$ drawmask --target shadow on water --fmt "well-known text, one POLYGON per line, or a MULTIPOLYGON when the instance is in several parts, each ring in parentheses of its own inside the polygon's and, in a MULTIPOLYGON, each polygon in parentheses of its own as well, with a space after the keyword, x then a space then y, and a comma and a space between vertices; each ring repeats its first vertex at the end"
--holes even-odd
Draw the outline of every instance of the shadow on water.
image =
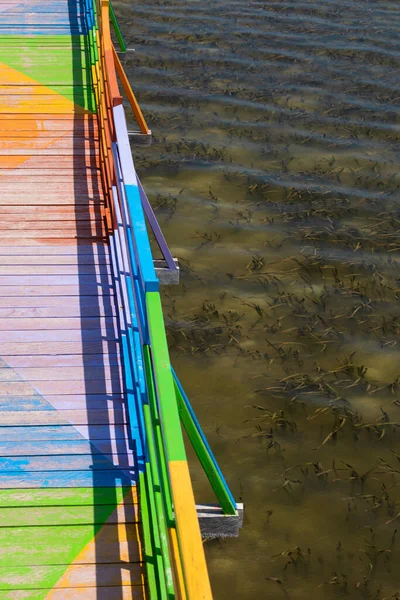
MULTIPOLYGON (((118 503, 118 490, 122 485, 129 486, 131 479, 137 479, 129 462, 126 437, 125 412, 122 401, 124 393, 121 380, 120 351, 120 333, 116 313, 115 290, 111 277, 111 268, 106 236, 107 225, 104 219, 101 197, 103 190, 98 161, 97 122, 95 115, 85 118, 77 111, 74 117, 73 141, 75 208, 82 344, 88 431, 87 435, 92 447, 93 499, 93 535, 99 532, 107 516, 103 505, 109 505, 108 515, 113 513, 118 503), (119 468, 127 469, 124 474, 119 468)), ((126 573, 132 567, 121 559, 119 534, 117 525, 108 524, 104 526, 108 533, 95 539, 96 584, 97 588, 96 596, 98 600, 109 600, 111 591, 113 600, 123 599, 122 570, 126 573), (107 563, 112 572, 108 577, 106 568, 107 563)), ((87 65, 90 61, 89 37, 82 36, 79 41, 76 37, 72 49, 73 61, 74 101, 77 106, 85 106, 95 112, 94 99, 91 94, 92 84, 91 72, 87 65)), ((85 9, 85 0, 69 0, 69 17, 72 31, 88 33, 84 19, 85 9)), ((135 523, 132 507, 132 493, 125 496, 122 509, 127 523, 135 523)), ((138 552, 132 524, 128 537, 128 555, 134 560, 138 552)))

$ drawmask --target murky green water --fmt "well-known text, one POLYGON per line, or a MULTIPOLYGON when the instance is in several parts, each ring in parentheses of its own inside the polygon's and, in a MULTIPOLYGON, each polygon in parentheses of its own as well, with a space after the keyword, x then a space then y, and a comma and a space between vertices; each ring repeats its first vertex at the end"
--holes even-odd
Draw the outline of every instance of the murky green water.
MULTIPOLYGON (((154 135, 153 145, 135 149, 136 165, 174 253, 182 266, 182 284, 163 293, 173 362, 237 499, 245 503, 245 525, 238 540, 207 543, 207 553, 215 599, 400 599, 399 544, 397 529, 400 525, 400 267, 400 223, 399 160, 400 138, 400 4, 380 0, 294 2, 226 0, 120 2, 114 1, 129 45, 137 50, 123 59, 154 135)), ((192 460, 197 500, 214 501, 196 460, 192 460)))

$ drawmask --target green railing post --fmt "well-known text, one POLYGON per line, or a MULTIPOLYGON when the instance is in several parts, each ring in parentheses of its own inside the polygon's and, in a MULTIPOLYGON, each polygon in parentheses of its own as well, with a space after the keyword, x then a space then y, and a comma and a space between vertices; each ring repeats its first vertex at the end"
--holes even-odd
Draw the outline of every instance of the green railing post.
POLYGON ((148 399, 154 431, 155 443, 159 461, 160 477, 160 481, 162 488, 164 504, 168 527, 175 527, 175 521, 172 508, 172 500, 167 467, 163 443, 163 441, 156 396, 151 359, 150 347, 145 345, 143 349, 144 364, 148 395, 148 399))
POLYGON ((109 4, 110 14, 110 19, 117 37, 120 48, 122 52, 126 52, 127 48, 127 47, 117 20, 115 12, 112 5, 111 0, 109 4))

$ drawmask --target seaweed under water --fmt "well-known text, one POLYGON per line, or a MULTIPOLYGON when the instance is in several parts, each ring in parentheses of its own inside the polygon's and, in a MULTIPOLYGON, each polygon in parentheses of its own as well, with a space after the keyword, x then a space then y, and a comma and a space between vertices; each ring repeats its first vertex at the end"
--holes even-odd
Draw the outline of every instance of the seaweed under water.
MULTIPOLYGON (((163 299, 172 359, 236 498, 245 502, 245 523, 239 539, 205 544, 215 599, 305 598, 400 599, 400 540, 397 534, 400 523, 400 179, 399 173, 400 117, 400 7, 387 0, 246 1, 234 0, 118 2, 114 3, 130 49, 122 59, 153 132, 153 145, 133 147, 137 168, 182 272, 180 286, 163 289, 163 299)), ((212 494, 198 464, 189 450, 197 500, 213 501, 212 494)))

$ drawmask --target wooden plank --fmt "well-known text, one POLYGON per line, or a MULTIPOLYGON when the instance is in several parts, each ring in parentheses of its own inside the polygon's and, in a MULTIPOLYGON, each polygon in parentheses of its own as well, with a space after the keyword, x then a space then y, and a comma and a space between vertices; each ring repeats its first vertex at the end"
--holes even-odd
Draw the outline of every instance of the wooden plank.
MULTIPOLYGON (((19 397, 21 396, 0 396, 0 410, 13 411, 51 410, 53 410, 53 408, 46 399, 33 389, 30 396, 19 397)), ((84 409, 86 406, 80 406, 76 408, 84 409)), ((100 408, 104 408, 103 404, 100 408)))
MULTIPOLYGON (((111 380, 96 379, 75 381, 61 381, 57 380, 45 381, 38 381, 34 382, 35 389, 41 394, 45 395, 50 394, 56 395, 85 394, 121 394, 123 389, 121 381, 116 378, 111 380)), ((14 382, 0 382, 0 396, 7 395, 18 396, 32 396, 32 389, 33 385, 28 382, 14 382)))
POLYGON ((81 268, 86 267, 94 267, 98 265, 102 266, 106 266, 110 264, 110 258, 106 255, 100 256, 88 254, 76 255, 29 255, 21 253, 21 255, 7 255, 1 254, 1 252, 4 248, 0 246, 0 260, 0 264, 4 266, 42 266, 68 266, 72 267, 73 266, 81 268))
POLYGON ((61 194, 64 195, 83 195, 87 198, 95 198, 102 199, 104 196, 96 180, 87 178, 85 181, 76 181, 71 177, 68 182, 64 181, 59 182, 53 177, 49 177, 33 180, 21 174, 16 180, 6 181, 2 177, 2 196, 15 195, 17 194, 26 195, 27 184, 29 184, 30 192, 26 199, 29 200, 30 195, 52 195, 56 197, 61 194))
POLYGON ((94 218, 80 214, 78 219, 71 215, 66 215, 61 212, 57 215, 43 215, 44 218, 37 219, 32 216, 19 218, 17 215, 0 214, 2 219, 1 230, 8 228, 17 231, 23 231, 28 228, 32 228, 42 230, 60 227, 60 222, 63 222, 63 231, 72 233, 83 229, 104 234, 103 229, 106 226, 104 216, 97 216, 94 218))
POLYGON ((6 319, 11 318, 15 320, 22 319, 31 319, 72 318, 88 318, 111 317, 115 316, 116 312, 114 305, 106 308, 103 306, 90 306, 86 307, 72 306, 64 305, 66 306, 40 307, 20 307, 16 308, 6 307, 7 308, 0 307, 0 319, 6 319))
MULTIPOLYGON (((121 359, 118 353, 105 353, 103 354, 94 354, 82 357, 81 355, 39 355, 13 356, 1 355, 1 361, 5 363, 5 368, 10 367, 18 370, 21 375, 26 377, 24 372, 19 369, 23 368, 44 368, 55 367, 58 369, 63 368, 80 367, 81 369, 87 369, 95 367, 100 370, 104 367, 121 365, 121 359)), ((3 368, 0 362, 0 370, 3 368)), ((85 374, 82 370, 82 376, 85 374)))
MULTIPOLYGON (((51 156, 78 157, 76 156, 82 157, 93 158, 95 159, 98 155, 98 150, 94 149, 90 146, 77 148, 72 147, 61 149, 55 145, 54 146, 45 148, 4 148, 0 149, 0 156, 25 156, 29 157, 34 156, 46 157, 51 156)), ((0 104, 1 102, 1 96, 0 98, 0 104)))
MULTIPOLYGON (((87 207, 94 206, 104 206, 104 200, 94 193, 89 196, 84 194, 74 195, 74 192, 66 193, 60 192, 54 195, 44 192, 41 194, 33 193, 28 197, 21 192, 17 193, 7 192, 7 194, 2 194, 2 201, 3 205, 32 207, 32 211, 36 206, 44 209, 45 211, 47 206, 79 206, 79 205, 87 207)), ((55 242, 51 245, 57 245, 57 241, 66 237, 61 232, 61 224, 58 229, 58 239, 55 235, 55 242)), ((16 240, 15 246, 20 245, 16 240)), ((48 246, 52 242, 47 242, 48 246)), ((68 241, 63 243, 67 245, 68 241)))
MULTIPOLYGON (((99 152, 99 143, 93 139, 87 140, 83 138, 69 137, 62 136, 61 138, 57 136, 52 139, 46 138, 49 145, 43 149, 43 141, 40 137, 36 138, 0 138, 0 152, 9 151, 12 156, 27 150, 33 155, 35 151, 40 150, 45 156, 47 152, 57 150, 62 154, 72 152, 75 157, 77 154, 88 153, 90 154, 99 152), (18 149, 16 149, 16 141, 18 144, 18 149)), ((0 105, 2 101, 2 95, 0 92, 0 105)), ((40 102, 43 102, 43 97, 40 97, 40 102)))
POLYGON ((56 330, 58 329, 46 330, 20 331, 16 330, 0 331, 0 343, 19 342, 23 343, 30 342, 38 342, 42 341, 55 342, 80 342, 99 341, 105 337, 110 341, 115 341, 120 339, 113 319, 111 323, 101 324, 98 328, 94 329, 56 330))
POLYGON ((40 247, 20 247, 19 242, 14 246, 6 247, 0 249, 0 256, 29 256, 35 253, 35 257, 42 256, 68 256, 81 258, 85 255, 101 257, 108 257, 110 256, 108 244, 97 242, 87 242, 80 245, 75 245, 55 243, 44 244, 40 247))
MULTIPOLYGON (((68 583, 71 588, 84 588, 93 586, 94 581, 97 588, 117 586, 140 586, 142 582, 142 569, 140 564, 136 563, 128 563, 123 566, 120 564, 103 564, 101 569, 91 565, 66 565, 64 570, 68 570, 68 583)), ((34 590, 41 589, 41 582, 47 579, 53 571, 52 567, 44 566, 39 567, 35 566, 17 567, 10 566, 6 568, 0 567, 0 590, 16 590, 20 589, 25 590, 34 590)), ((55 585, 53 589, 65 589, 66 585, 65 579, 61 579, 55 585)))
POLYGON ((39 366, 31 367, 20 367, 16 368, 14 364, 12 366, 7 363, 4 365, 0 364, 0 383, 25 380, 31 383, 35 383, 41 381, 79 381, 83 380, 88 381, 95 379, 99 380, 103 379, 121 379, 121 369, 115 360, 113 365, 101 364, 95 366, 91 366, 84 364, 77 366, 62 366, 55 364, 48 367, 39 366))
MULTIPOLYGON (((88 218, 88 216, 95 216, 99 214, 98 207, 90 206, 87 207, 83 206, 77 206, 73 205, 60 207, 55 205, 54 206, 50 206, 44 211, 35 211, 34 218, 37 219, 54 219, 53 214, 57 217, 62 215, 65 218, 68 214, 68 218, 88 218)), ((31 213, 26 211, 26 207, 20 206, 9 206, 0 204, 0 214, 9 215, 9 218, 13 217, 22 219, 24 218, 31 219, 32 217, 31 213)), ((19 176, 18 170, 12 171, 15 176, 19 176)), ((65 171, 63 172, 68 173, 73 176, 75 175, 69 171, 65 171)))
MULTIPOLYGON (((62 548, 65 538, 65 526, 44 527, 15 527, 15 547, 11 546, 13 536, 10 536, 10 529, 6 528, 0 529, 0 539, 2 548, 6 550, 0 558, 0 564, 5 567, 19 565, 34 565, 36 560, 36 565, 64 565, 63 560, 71 558, 68 554, 69 546, 62 548), (54 557, 46 548, 45 543, 54 547, 54 557), (23 543, 25 534, 26 544, 23 543), (18 561, 18 550, 20 558, 18 561)), ((100 564, 135 561, 139 562, 140 557, 137 539, 137 524, 110 524, 106 523, 97 534, 97 539, 102 542, 96 545, 95 552, 85 552, 86 564, 100 564), (119 557, 118 542, 120 543, 124 556, 119 557)), ((79 540, 83 537, 87 539, 89 543, 93 540, 94 532, 93 525, 72 525, 68 530, 72 538, 79 540)), ((79 564, 78 557, 75 564, 79 564)))
POLYGON ((4 489, 0 491, 0 508, 7 507, 23 507, 40 506, 44 507, 49 506, 94 506, 95 504, 115 506, 123 502, 124 505, 137 504, 138 500, 137 489, 134 487, 117 488, 113 490, 109 488, 79 488, 73 489, 69 488, 47 489, 18 490, 4 489))
POLYGON ((64 184, 65 189, 90 193, 94 190, 101 192, 102 182, 100 171, 96 170, 92 171, 87 169, 78 171, 61 171, 56 174, 46 169, 30 169, 26 168, 23 172, 19 171, 1 170, 0 175, 2 183, 6 185, 6 189, 10 189, 11 191, 18 190, 22 184, 31 184, 33 189, 39 190, 41 185, 44 190, 44 184, 48 185, 50 190, 56 190, 63 189, 61 184, 64 184))
POLYGON ((25 318, 21 317, 17 318, 9 317, 4 318, 0 316, 0 331, 20 331, 69 330, 97 330, 101 331, 106 330, 111 330, 115 331, 117 326, 115 319, 111 316, 101 317, 95 316, 93 317, 69 317, 65 318, 61 317, 47 318, 25 318))
POLYGON ((85 168, 84 163, 80 169, 65 169, 56 174, 55 170, 49 170, 46 162, 36 162, 35 168, 31 163, 30 159, 24 169, 18 169, 12 170, 3 168, 3 174, 0 178, 4 184, 4 193, 22 193, 24 184, 29 183, 32 187, 32 192, 39 194, 41 188, 43 192, 57 194, 61 191, 65 190, 71 193, 87 194, 90 196, 95 193, 102 197, 102 183, 101 174, 97 169, 89 168, 85 168))
POLYGON ((8 471, 6 477, 0 471, 0 489, 10 488, 17 489, 45 488, 46 487, 51 488, 68 487, 72 488, 79 487, 88 487, 97 485, 101 487, 124 487, 130 480, 135 481, 133 474, 129 480, 125 471, 107 470, 100 471, 83 470, 79 471, 62 471, 26 472, 24 473, 8 471))
POLYGON ((94 299, 92 294, 80 294, 76 297, 71 298, 69 294, 63 294, 61 293, 56 297, 40 294, 36 296, 26 298, 20 297, 10 300, 4 295, 4 299, 0 300, 0 307, 5 308, 30 308, 37 307, 41 308, 52 307, 61 307, 66 305, 70 306, 88 308, 95 306, 102 306, 106 308, 110 306, 115 306, 114 298, 99 292, 94 299))
MULTIPOLYGON (((17 508, 18 507, 4 508, 0 511, 0 528, 5 527, 60 526, 83 525, 103 525, 103 515, 97 515, 96 506, 92 506, 48 507, 44 510, 42 506, 17 508)), ((138 509, 137 505, 130 504, 117 507, 111 514, 107 521, 110 524, 124 523, 129 524, 139 523, 138 509)), ((0 590, 1 588, 1 571, 0 573, 0 590)))
POLYGON ((111 395, 103 394, 71 394, 57 395, 49 394, 45 397, 33 390, 31 396, 11 396, 13 395, 0 396, 0 404, 1 410, 12 411, 27 411, 50 410, 56 409, 60 411, 67 410, 80 410, 99 409, 112 411, 115 407, 118 411, 121 406, 125 406, 124 399, 119 395, 115 394, 111 395))
MULTIPOLYGON (((21 442, 30 441, 78 440, 82 440, 82 436, 93 443, 97 440, 111 439, 125 440, 128 436, 126 426, 116 425, 112 427, 102 425, 84 426, 79 426, 79 430, 71 425, 61 426, 19 426, 13 427, 0 425, 0 438, 2 442, 13 441, 21 442)), ((86 487, 84 483, 81 487, 86 487)), ((7 487, 13 487, 12 485, 7 487)))
POLYGON ((107 275, 109 280, 111 275, 111 267, 108 265, 95 265, 91 264, 87 265, 32 265, 19 265, 4 265, 1 256, 0 258, 0 277, 4 276, 31 275, 48 275, 65 276, 74 275, 79 277, 83 275, 100 276, 107 275))
MULTIPOLYGON (((105 239, 105 231, 103 230, 97 231, 97 229, 78 229, 74 231, 70 231, 66 228, 56 229, 57 228, 43 229, 36 227, 34 228, 30 228, 24 229, 23 238, 27 244, 33 238, 42 240, 49 239, 61 239, 65 238, 74 239, 105 239)), ((18 230, 10 228, 7 230, 2 230, 1 235, 2 245, 5 245, 7 239, 15 240, 18 234, 18 230)))
POLYGON ((109 341, 111 340, 103 340, 93 341, 81 340, 77 342, 71 342, 47 341, 41 342, 0 342, 0 356, 6 355, 13 356, 51 355, 56 356, 72 355, 85 356, 89 356, 93 354, 99 354, 103 352, 109 352, 114 353, 119 351, 119 340, 109 341))
MULTIPOLYGON (((22 444, 18 442, 0 442, 0 457, 31 456, 44 456, 71 455, 80 455, 102 453, 108 456, 114 454, 118 451, 120 455, 124 452, 129 455, 129 451, 125 443, 118 445, 109 440, 96 440, 96 446, 87 440, 81 440, 67 441, 63 440, 43 441, 36 441, 26 442, 22 444)), ((34 501, 30 500, 31 505, 34 505, 34 501)))
MULTIPOLYGON (((65 541, 66 535, 65 526, 50 526, 36 527, 16 527, 10 536, 10 528, 0 528, 0 541, 3 551, 0 556, 0 565, 4 566, 27 565, 59 565, 66 561, 70 562, 74 557, 70 556, 70 549, 65 541), (49 547, 54 551, 49 553, 49 547), (15 543, 13 547, 13 538, 15 543)), ((97 534, 95 551, 85 552, 84 560, 89 564, 101 564, 113 562, 138 561, 140 556, 137 539, 137 524, 110 524, 106 523, 97 534)), ((71 525, 68 529, 69 537, 77 540, 82 550, 81 538, 89 543, 93 540, 95 528, 91 525, 71 525)), ((79 549, 75 554, 77 564, 79 564, 79 549)), ((37 490, 31 490, 32 494, 37 490)))
POLYGON ((55 221, 58 219, 62 219, 66 221, 76 221, 99 220, 102 216, 100 208, 93 204, 88 206, 82 205, 78 206, 72 205, 67 205, 59 206, 55 205, 49 206, 44 210, 37 210, 35 215, 26 212, 26 207, 19 205, 11 205, 2 204, 0 207, 0 214, 11 222, 15 222, 19 219, 24 222, 29 222, 33 220, 42 221, 55 221))
MULTIPOLYGON (((58 130, 68 130, 75 131, 75 127, 82 127, 89 128, 94 134, 98 133, 98 126, 97 115, 89 113, 73 114, 54 115, 51 113, 37 113, 25 114, 21 113, 13 115, 2 112, 0 114, 0 125, 3 125, 2 129, 4 129, 3 121, 5 123, 12 121, 12 124, 17 130, 22 127, 29 126, 33 123, 42 129, 50 129, 54 128, 58 130)), ((19 39, 17 44, 21 45, 21 40, 19 39)), ((9 46, 9 40, 6 45, 9 46)))
POLYGON ((53 410, 1 411, 1 426, 28 426, 51 425, 64 425, 68 424, 75 425, 97 425, 120 424, 128 423, 125 410, 123 406, 118 407, 114 406, 111 410, 93 409, 85 409, 81 410, 77 409, 53 410))
MULTIPOLYGON (((34 220, 30 221, 16 221, 8 220, 0 225, 0 236, 5 237, 14 237, 18 234, 28 238, 40 236, 43 237, 54 237, 54 233, 60 225, 60 221, 38 221, 34 220)), ((101 219, 96 221, 92 220, 69 221, 63 220, 62 235, 66 237, 104 238, 107 232, 106 223, 101 219)))
POLYGON ((69 286, 63 285, 32 285, 28 286, 24 285, 0 285, 0 306, 5 306, 1 299, 2 297, 43 296, 62 296, 66 297, 71 296, 77 297, 86 296, 94 296, 98 299, 99 293, 104 296, 114 296, 114 290, 106 285, 101 287, 97 285, 84 284, 82 285, 73 285, 69 286))
POLYGON ((85 245, 89 242, 103 242, 105 238, 97 236, 82 235, 82 236, 77 235, 73 237, 65 237, 61 236, 52 238, 50 237, 43 237, 39 234, 35 237, 27 237, 19 235, 14 231, 14 236, 5 238, 0 237, 0 247, 13 246, 19 241, 20 247, 27 246, 31 247, 35 246, 39 247, 50 242, 53 243, 61 242, 65 244, 71 244, 72 247, 76 246, 85 245))
POLYGON ((0 308, 5 310, 34 309, 48 309, 46 308, 60 309, 61 313, 63 309, 68 307, 72 310, 78 311, 78 314, 90 316, 90 311, 104 311, 105 315, 110 314, 116 309, 113 296, 98 295, 95 297, 82 295, 74 297, 64 295, 54 296, 43 296, 43 295, 27 297, 2 297, 0 300, 0 308))
POLYGON ((49 472, 65 473, 71 471, 113 471, 117 477, 119 469, 130 471, 134 468, 132 455, 111 455, 112 461, 108 457, 101 453, 92 453, 85 455, 70 455, 42 456, 38 455, 34 456, 28 456, 24 455, 7 457, 0 457, 0 472, 4 478, 6 473, 22 473, 49 472))
POLYGON ((77 122, 67 120, 33 119, 15 119, 12 129, 7 128, 8 122, 0 112, 0 135, 3 139, 24 137, 37 135, 39 129, 41 138, 48 139, 61 137, 76 137, 80 135, 89 138, 98 134, 98 125, 94 122, 77 121, 77 122))
MULTIPOLYGON (((64 588, 61 590, 49 590, 49 594, 46 598, 49 600, 98 600, 98 596, 99 592, 97 587, 87 587, 85 588, 64 588)), ((142 586, 136 586, 132 587, 128 586, 109 587, 105 586, 101 588, 101 593, 103 593, 108 600, 141 600, 145 597, 144 592, 144 585, 142 586)), ((25 591, 18 596, 14 590, 12 600, 26 600, 25 591)))
MULTIPOLYGON (((23 172, 27 168, 43 168, 45 167, 49 169, 70 168, 73 173, 76 166, 76 161, 73 155, 47 155, 45 162, 44 162, 39 153, 36 155, 31 155, 28 151, 24 151, 22 154, 18 154, 19 164, 15 167, 15 160, 11 159, 9 154, 0 155, 0 168, 7 169, 12 169, 16 168, 19 172, 23 172)), ((100 156, 92 154, 92 155, 81 156, 79 162, 80 166, 94 167, 99 168, 100 166, 100 156)))

